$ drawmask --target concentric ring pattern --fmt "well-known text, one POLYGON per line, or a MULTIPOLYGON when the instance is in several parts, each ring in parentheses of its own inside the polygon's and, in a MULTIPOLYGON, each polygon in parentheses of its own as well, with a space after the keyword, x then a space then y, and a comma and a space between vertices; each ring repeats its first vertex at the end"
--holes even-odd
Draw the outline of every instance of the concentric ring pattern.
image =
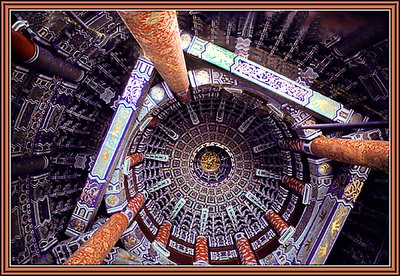
MULTIPOLYGON (((262 210, 247 199, 246 193, 250 192, 258 197, 266 208, 272 208, 281 213, 288 219, 298 202, 297 196, 281 186, 280 177, 285 174, 291 174, 294 166, 290 152, 278 148, 277 139, 292 136, 284 122, 277 120, 273 115, 262 112, 258 101, 249 96, 235 96, 225 91, 216 93, 210 88, 195 94, 194 99, 188 104, 182 104, 172 101, 159 107, 154 113, 159 119, 159 124, 154 128, 144 130, 139 147, 146 153, 143 167, 143 187, 149 192, 149 197, 160 214, 152 215, 173 221, 174 229, 172 235, 188 247, 194 243, 193 235, 200 233, 201 224, 204 224, 204 233, 209 236, 210 246, 220 247, 233 245, 232 235, 238 231, 244 231, 251 238, 262 232, 271 230, 262 210), (171 216, 174 208, 180 199, 184 199, 185 204, 176 216, 171 216), (168 161, 158 161, 153 158, 145 158, 149 156, 161 155, 168 156, 168 161), (208 210, 208 219, 204 222, 200 218, 203 208, 208 210), (228 214, 227 209, 234 209, 234 216, 228 214), (258 171, 269 172, 262 176, 258 171)), ((271 231, 271 239, 275 236, 271 231)))

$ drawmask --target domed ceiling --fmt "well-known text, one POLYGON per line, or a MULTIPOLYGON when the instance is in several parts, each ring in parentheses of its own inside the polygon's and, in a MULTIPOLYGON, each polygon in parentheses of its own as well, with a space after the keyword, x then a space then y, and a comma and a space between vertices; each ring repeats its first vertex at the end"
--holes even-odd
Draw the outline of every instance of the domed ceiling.
MULTIPOLYGON (((235 241, 237 232, 247 237, 259 265, 311 264, 386 264, 388 260, 387 232, 388 226, 388 175, 382 172, 311 156, 281 147, 277 141, 287 138, 312 139, 321 134, 321 130, 298 130, 299 125, 325 122, 321 118, 271 96, 265 89, 201 60, 185 54, 190 83, 191 100, 184 103, 177 100, 157 72, 148 81, 148 92, 138 118, 138 129, 127 138, 126 155, 142 154, 143 161, 125 169, 124 155, 112 178, 92 224, 82 234, 73 236, 67 231, 80 195, 118 107, 118 102, 143 52, 115 11, 12 11, 12 22, 19 32, 32 39, 36 44, 81 70, 85 76, 80 80, 73 80, 29 66, 13 56, 11 71, 12 176, 11 191, 11 264, 62 264, 121 206, 140 192, 146 191, 146 203, 103 262, 107 264, 193 264, 195 260, 196 236, 207 236, 210 265, 242 264, 235 241), (337 218, 333 208, 342 210, 347 222, 340 234, 328 242, 330 254, 319 257, 317 253, 324 245, 324 231, 337 218), (172 224, 167 256, 153 248, 152 243, 165 219, 172 224), (271 209, 294 230, 284 242, 266 215, 271 209), (354 175, 363 179, 364 187, 359 198, 345 199, 340 197, 354 175), (301 190, 290 182, 303 183, 301 190), (379 223, 369 223, 372 218, 379 223)), ((247 11, 236 12, 195 11, 177 11, 180 29, 245 57, 342 104, 352 112, 351 122, 389 119, 389 103, 388 14, 384 12, 247 11)), ((327 137, 345 137, 355 139, 388 140, 389 129, 323 131, 327 137)))
MULTIPOLYGON (((201 91, 193 92, 195 98, 185 105, 179 104, 174 100, 170 100, 152 112, 158 119, 158 125, 145 131, 137 137, 138 144, 133 146, 130 152, 144 151, 145 161, 134 170, 141 176, 136 176, 137 184, 149 192, 149 206, 154 207, 148 215, 158 228, 161 222, 158 218, 169 218, 174 226, 171 238, 178 249, 176 255, 170 255, 178 263, 187 255, 194 257, 195 236, 200 234, 208 236, 210 243, 211 260, 218 264, 218 259, 233 263, 239 263, 232 236, 237 232, 245 232, 251 241, 259 245, 258 256, 263 257, 278 247, 277 237, 263 214, 271 207, 289 222, 296 224, 304 208, 300 196, 282 184, 281 179, 285 173, 294 172, 303 176, 303 169, 296 166, 296 161, 291 159, 290 153, 278 147, 277 139, 293 136, 284 122, 260 108, 262 102, 243 91, 241 95, 233 95, 224 89, 220 91, 210 86, 202 86, 201 91), (260 198, 259 207, 249 200, 249 194, 260 198), (177 202, 184 202, 184 206, 180 212, 177 202)), ((158 88, 150 90, 150 96, 156 95, 158 88)))

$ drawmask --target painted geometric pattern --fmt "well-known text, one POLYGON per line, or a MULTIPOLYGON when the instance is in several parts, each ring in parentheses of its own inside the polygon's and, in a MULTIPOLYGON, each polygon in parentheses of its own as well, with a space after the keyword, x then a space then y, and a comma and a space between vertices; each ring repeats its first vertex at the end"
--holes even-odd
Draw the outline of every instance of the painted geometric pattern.
POLYGON ((73 236, 85 231, 93 219, 102 200, 107 186, 107 181, 112 178, 113 171, 111 171, 119 160, 118 156, 124 149, 130 134, 129 131, 136 126, 136 120, 134 119, 137 114, 135 111, 141 101, 137 99, 137 95, 142 95, 149 81, 154 68, 150 62, 143 58, 139 58, 136 65, 131 74, 130 79, 124 93, 125 99, 120 100, 117 108, 105 138, 97 156, 95 163, 88 177, 87 181, 73 213, 73 214, 65 234, 73 236))
POLYGON ((214 44, 201 39, 195 36, 182 32, 181 34, 182 42, 182 47, 184 51, 201 59, 207 61, 247 80, 259 85, 292 102, 298 104, 315 113, 325 118, 342 123, 349 122, 353 111, 345 108, 339 103, 288 78, 269 69, 214 44))
POLYGON ((126 195, 125 188, 123 184, 123 180, 121 170, 118 168, 116 168, 112 177, 108 185, 104 198, 108 214, 112 214, 123 210, 127 205, 126 195))
POLYGON ((266 214, 268 220, 272 225, 276 232, 280 235, 284 234, 283 233, 289 226, 277 213, 272 210, 268 210, 266 214))
POLYGON ((142 48, 147 56, 152 60, 161 76, 169 85, 172 91, 179 93, 186 91, 189 85, 186 66, 183 53, 180 49, 181 44, 177 19, 175 11, 162 11, 158 12, 150 11, 139 12, 127 11, 119 11, 118 13, 142 48))
POLYGON ((147 83, 149 82, 154 66, 152 63, 144 58, 139 58, 139 59, 135 66, 127 83, 123 93, 122 98, 130 104, 134 106, 137 106, 140 97, 147 83))
POLYGON ((196 238, 196 243, 195 250, 196 248, 195 258, 195 262, 204 263, 209 263, 208 253, 208 249, 207 238, 203 236, 199 236, 197 237, 196 238))
POLYGON ((84 244, 69 258, 65 264, 71 265, 80 264, 78 265, 89 264, 101 264, 103 261, 107 253, 108 253, 118 240, 123 232, 128 226, 128 218, 123 214, 120 213, 112 215, 108 221, 95 232, 91 238, 84 244))
MULTIPOLYGON (((259 215, 250 212, 254 209, 245 198, 246 191, 253 191, 262 201, 262 206, 268 207, 273 201, 275 209, 290 208, 283 214, 290 219, 293 208, 291 191, 275 189, 276 183, 280 181, 281 173, 278 169, 283 160, 291 167, 293 166, 290 156, 283 155, 276 143, 276 134, 282 134, 278 124, 267 115, 264 120, 256 119, 249 121, 255 111, 242 105, 244 101, 235 101, 229 98, 223 98, 222 92, 206 87, 200 87, 194 94, 194 98, 206 99, 210 106, 203 107, 204 100, 196 100, 191 102, 192 109, 172 106, 164 105, 154 111, 158 111, 159 125, 144 132, 143 139, 137 147, 146 154, 161 154, 169 156, 168 162, 154 161, 144 158, 140 177, 137 183, 144 183, 145 188, 149 193, 149 197, 155 204, 153 215, 158 224, 154 228, 154 223, 147 215, 143 217, 144 225, 155 235, 164 218, 170 218, 171 213, 164 210, 172 210, 181 197, 186 199, 185 206, 179 213, 171 233, 171 238, 168 242, 168 248, 173 248, 184 254, 194 255, 193 248, 186 248, 186 243, 194 245, 198 225, 197 220, 201 217, 202 209, 207 206, 209 217, 204 220, 203 235, 206 235, 210 248, 233 246, 232 236, 214 235, 213 226, 218 227, 217 231, 223 231, 232 227, 231 220, 226 211, 225 206, 232 205, 238 217, 248 220, 259 215), (207 167, 207 158, 202 158, 205 149, 209 149, 220 155, 220 166, 211 174, 203 168, 207 167), (267 170, 277 175, 279 179, 255 178, 254 168, 267 170), (192 120, 191 112, 196 114, 199 122, 192 120), (269 188, 263 190, 259 189, 262 184, 269 188), (269 157, 267 162, 263 162, 263 156, 269 157), (168 126, 168 130, 159 126, 161 125, 168 126), (264 139, 252 140, 257 136, 264 139), (169 185, 160 186, 161 182, 169 185), (174 140, 175 135, 180 139, 174 140), (178 122, 176 118, 183 118, 178 122), (157 216, 162 218, 159 222, 157 216), (195 170, 190 170, 193 165, 195 170)), ((276 235, 271 229, 272 235, 256 237, 269 224, 252 220, 253 226, 246 229, 240 225, 246 236, 255 240, 250 244, 260 249, 276 235)), ((218 252, 211 250, 209 255, 210 261, 235 259, 231 249, 222 249, 218 252)))
POLYGON ((146 255, 146 257, 139 257, 139 256, 135 254, 118 247, 114 247, 104 260, 104 263, 110 265, 172 265, 176 264, 172 262, 167 259, 154 260, 146 255))
MULTIPOLYGON (((293 106, 282 102, 281 109, 284 111, 295 121, 292 123, 293 127, 301 126, 302 125, 312 125, 316 123, 315 119, 308 113, 293 106)), ((311 140, 321 135, 322 134, 321 130, 317 129, 298 129, 297 132, 299 136, 299 138, 307 140, 311 140)))
POLYGON ((212 69, 198 69, 196 70, 192 70, 188 72, 191 87, 196 88, 199 86, 209 84, 213 84, 217 85, 219 84, 236 85, 238 84, 237 80, 219 71, 212 69))
MULTIPOLYGON (((220 85, 224 84, 229 85, 246 85, 239 82, 235 79, 221 72, 214 69, 208 69, 199 69, 188 71, 190 83, 193 88, 196 88, 200 86, 209 84, 220 85)), ((284 117, 284 112, 294 120, 293 126, 306 125, 310 125, 315 124, 315 119, 311 115, 304 111, 287 104, 282 101, 275 99, 274 100, 270 99, 270 102, 266 105, 271 108, 271 111, 276 111, 282 113, 277 116, 284 117)), ((300 138, 308 140, 311 140, 321 134, 321 131, 317 129, 302 129, 297 131, 300 138)))
POLYGON ((257 261, 252 249, 248 240, 244 235, 243 233, 239 233, 237 234, 236 245, 240 255, 241 263, 244 265, 256 265, 257 261))

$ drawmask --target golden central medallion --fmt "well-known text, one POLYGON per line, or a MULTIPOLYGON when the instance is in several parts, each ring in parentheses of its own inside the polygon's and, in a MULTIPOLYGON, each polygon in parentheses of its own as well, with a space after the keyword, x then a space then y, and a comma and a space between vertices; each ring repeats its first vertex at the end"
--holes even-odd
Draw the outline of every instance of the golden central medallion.
POLYGON ((213 171, 219 168, 221 161, 220 157, 217 153, 210 151, 206 151, 200 158, 200 163, 203 169, 207 171, 213 171))

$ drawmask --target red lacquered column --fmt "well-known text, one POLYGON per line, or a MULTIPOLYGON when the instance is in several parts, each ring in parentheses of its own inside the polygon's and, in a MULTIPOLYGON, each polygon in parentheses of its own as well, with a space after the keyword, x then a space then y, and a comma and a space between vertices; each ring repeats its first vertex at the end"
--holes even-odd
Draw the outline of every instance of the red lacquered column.
POLYGON ((253 251, 251 247, 250 243, 243 232, 240 232, 235 235, 236 245, 236 246, 238 250, 241 262, 244 265, 257 265, 257 260, 253 251))
POLYGON ((166 257, 169 257, 170 254, 168 250, 167 251, 167 246, 171 231, 172 227, 172 225, 170 221, 164 220, 162 224, 152 245, 155 249, 166 257))
POLYGON ((266 212, 266 217, 269 222, 272 226, 273 229, 277 232, 280 237, 279 242, 283 244, 284 243, 294 234, 294 228, 281 218, 281 216, 271 209, 266 212))
POLYGON ((143 161, 143 153, 136 153, 129 155, 130 163, 130 167, 132 167, 138 164, 143 161))
POLYGON ((206 237, 202 236, 198 236, 196 237, 195 254, 195 262, 192 264, 197 265, 208 265, 209 263, 208 250, 208 246, 206 237))
POLYGON ((320 157, 324 157, 341 162, 364 166, 366 167, 378 169, 388 172, 389 170, 389 141, 371 140, 362 140, 344 139, 334 138, 318 137, 312 141, 310 146, 312 154, 320 157))
POLYGON ((130 211, 117 213, 112 215, 107 222, 98 229, 89 240, 82 245, 64 264, 72 265, 102 264, 105 257, 115 245, 120 238, 124 231, 128 228, 130 219, 137 215, 137 214, 145 202, 145 194, 139 193, 134 196, 128 203, 128 207, 130 211))
POLYGON ((12 56, 24 62, 29 60, 33 58, 35 54, 36 50, 35 49, 35 45, 33 41, 27 38, 22 34, 14 30, 12 30, 11 44, 12 48, 12 56))
POLYGON ((144 204, 146 199, 146 195, 142 193, 137 193, 139 194, 135 194, 133 198, 129 200, 128 205, 128 207, 133 213, 135 217, 137 215, 144 204))
POLYGON ((186 102, 190 100, 189 85, 187 70, 182 49, 178 23, 175 11, 119 11, 118 13, 136 40, 144 51, 146 55, 153 63, 157 70, 180 101, 186 102))
POLYGON ((279 141, 279 145, 283 148, 311 154, 319 157, 323 157, 340 162, 363 166, 388 172, 389 168, 389 141, 373 140, 359 140, 335 138, 329 138, 321 136, 308 143, 298 139, 284 139, 279 141))

